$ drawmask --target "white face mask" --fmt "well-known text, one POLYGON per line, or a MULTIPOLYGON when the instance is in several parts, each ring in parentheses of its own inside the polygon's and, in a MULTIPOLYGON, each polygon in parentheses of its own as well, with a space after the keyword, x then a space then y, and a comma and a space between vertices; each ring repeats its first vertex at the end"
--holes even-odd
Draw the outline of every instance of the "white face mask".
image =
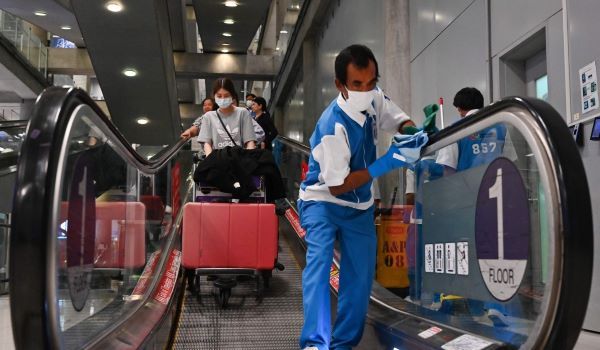
POLYGON ((252 107, 253 101, 254 100, 246 100, 246 105, 248 108, 252 107))
POLYGON ((375 95, 375 90, 365 91, 367 92, 361 91, 351 91, 346 87, 347 92, 349 97, 345 100, 349 105, 355 109, 360 112, 367 110, 371 105, 375 95))
POLYGON ((232 99, 231 97, 223 98, 219 98, 215 97, 215 101, 219 107, 220 108, 228 108, 232 103, 232 99))

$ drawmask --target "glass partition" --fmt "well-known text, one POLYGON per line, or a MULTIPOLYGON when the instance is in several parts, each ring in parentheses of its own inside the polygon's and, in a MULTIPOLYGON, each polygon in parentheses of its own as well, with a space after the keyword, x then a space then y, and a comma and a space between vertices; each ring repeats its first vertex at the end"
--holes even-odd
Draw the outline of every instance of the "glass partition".
MULTIPOLYGON (((140 305, 157 279, 157 265, 172 235, 178 234, 173 225, 175 215, 181 206, 180 181, 172 181, 174 175, 184 175, 180 159, 191 158, 190 154, 180 154, 154 175, 141 174, 127 159, 107 133, 104 124, 90 107, 81 104, 75 110, 63 142, 64 161, 56 180, 60 196, 55 219, 55 250, 57 275, 56 288, 58 321, 60 331, 59 338, 66 349, 78 349, 140 305), (178 199, 180 204, 173 205, 173 198, 178 199)), ((171 295, 162 295, 159 299, 168 301, 171 295)))
POLYGON ((551 193, 547 163, 540 144, 513 113, 499 113, 477 127, 472 126, 460 132, 462 137, 440 149, 428 148, 415 167, 412 179, 416 188, 414 210, 404 220, 410 223, 406 240, 409 287, 409 295, 406 300, 436 313, 434 318, 471 333, 507 343, 517 347, 533 348, 542 322, 553 310, 556 296, 552 286, 556 247, 553 235, 555 213, 549 212, 548 197, 551 193))
POLYGON ((9 40, 17 49, 21 55, 29 61, 29 63, 45 77, 47 76, 48 49, 40 38, 32 34, 31 29, 23 20, 7 12, 0 10, 0 35, 9 40))

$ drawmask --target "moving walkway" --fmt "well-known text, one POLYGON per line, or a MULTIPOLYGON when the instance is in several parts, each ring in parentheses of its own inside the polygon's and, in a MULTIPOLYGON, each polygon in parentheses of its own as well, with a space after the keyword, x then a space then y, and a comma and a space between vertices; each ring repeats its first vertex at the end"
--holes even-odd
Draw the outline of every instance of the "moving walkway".
MULTIPOLYGON (((216 349, 242 348, 295 349, 302 322, 301 282, 304 248, 303 235, 294 206, 310 150, 291 139, 278 138, 273 152, 288 186, 290 208, 280 220, 280 258, 287 269, 274 272, 270 288, 261 302, 254 299, 253 283, 241 281, 226 309, 218 308, 213 298, 203 296, 202 303, 185 290, 184 272, 180 265, 182 212, 192 193, 192 156, 184 139, 169 147, 138 147, 135 151, 91 99, 79 89, 50 88, 38 98, 21 152, 15 190, 10 251, 11 309, 16 348, 145 348, 162 347, 216 349)), ((443 177, 433 171, 419 172, 416 197, 419 211, 413 250, 406 252, 407 272, 412 276, 408 298, 374 283, 362 349, 565 349, 572 348, 581 328, 589 294, 593 258, 591 208, 584 170, 575 144, 561 117, 549 105, 537 100, 511 98, 492 105, 433 136, 422 154, 424 160, 439 150, 488 128, 502 126, 511 137, 511 150, 491 162, 443 177)), ((331 271, 332 296, 337 295, 339 255, 336 251, 331 271)), ((204 293, 212 293, 209 282, 204 280, 204 293)))

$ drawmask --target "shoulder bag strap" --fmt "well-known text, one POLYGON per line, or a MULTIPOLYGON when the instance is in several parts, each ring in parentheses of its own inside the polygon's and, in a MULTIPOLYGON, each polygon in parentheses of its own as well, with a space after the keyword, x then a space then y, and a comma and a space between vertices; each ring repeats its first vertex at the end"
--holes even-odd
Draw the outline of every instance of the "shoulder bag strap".
POLYGON ((232 137, 225 125, 220 116, 219 112, 217 110, 216 113, 221 124, 232 142, 233 142, 234 146, 238 146, 237 144, 232 137))

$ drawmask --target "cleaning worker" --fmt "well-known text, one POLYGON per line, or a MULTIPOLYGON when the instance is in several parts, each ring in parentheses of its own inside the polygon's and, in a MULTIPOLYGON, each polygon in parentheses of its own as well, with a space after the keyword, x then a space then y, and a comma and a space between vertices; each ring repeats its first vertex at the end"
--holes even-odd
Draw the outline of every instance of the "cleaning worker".
POLYGON ((362 336, 376 260, 376 236, 373 218, 373 179, 400 167, 409 166, 420 157, 420 149, 428 140, 427 135, 418 129, 408 116, 377 87, 379 74, 377 61, 369 48, 362 45, 351 45, 340 52, 335 61, 335 84, 340 93, 322 114, 310 139, 311 151, 307 176, 301 185, 298 206, 302 226, 306 232, 305 238, 307 243, 306 266, 303 272, 304 323, 300 339, 300 348, 310 350, 349 349, 358 344, 362 336), (331 330, 329 277, 336 237, 339 241, 341 250, 340 273, 336 322, 331 330), (411 132, 415 135, 396 134, 392 144, 386 154, 377 159, 375 137, 377 126, 389 132, 411 132))

